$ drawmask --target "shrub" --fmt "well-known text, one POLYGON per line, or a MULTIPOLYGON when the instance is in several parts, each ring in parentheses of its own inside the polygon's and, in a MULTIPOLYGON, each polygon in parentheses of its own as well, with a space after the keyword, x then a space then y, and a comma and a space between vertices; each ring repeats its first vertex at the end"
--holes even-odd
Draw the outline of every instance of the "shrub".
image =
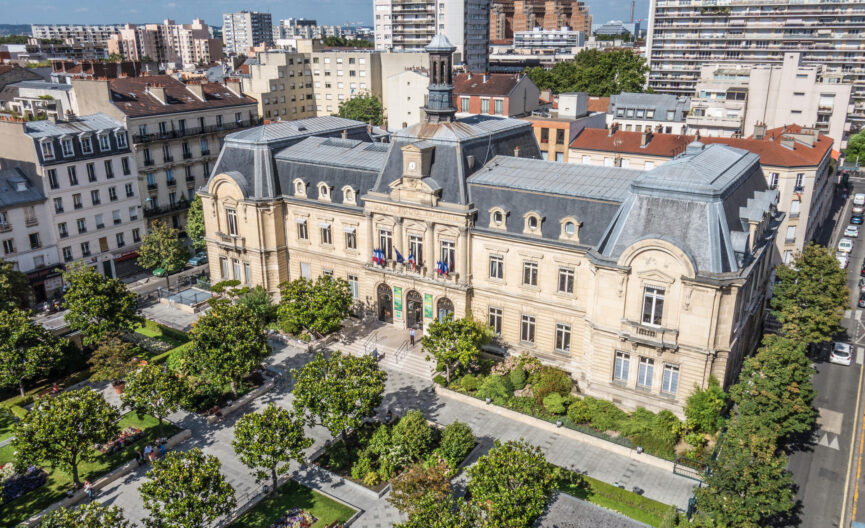
POLYGON ((386 424, 382 424, 377 427, 367 443, 367 450, 372 454, 380 458, 387 456, 391 451, 392 444, 390 428, 386 424))
POLYGON ((596 429, 601 431, 618 430, 620 423, 627 418, 627 414, 608 401, 596 399, 596 398, 587 397, 583 400, 587 406, 591 415, 590 425, 596 429))
POLYGON ((378 473, 374 471, 370 471, 364 476, 363 480, 363 484, 369 487, 373 487, 379 483, 381 479, 378 473))
POLYGON ((433 430, 427 422, 422 412, 418 410, 413 410, 408 412, 405 416, 398 421, 391 431, 391 443, 400 451, 405 453, 412 462, 420 461, 427 453, 431 451, 434 440, 433 430))
POLYGON ((397 472, 397 468, 396 465, 386 458, 381 458, 379 462, 378 476, 384 481, 390 480, 397 472))
POLYGON ((569 420, 576 424, 590 423, 592 416, 591 411, 584 400, 577 400, 568 407, 567 414, 569 420))
POLYGON ((564 400, 562 396, 558 393, 553 392, 547 395, 543 400, 543 405, 546 410, 552 414, 556 415, 560 415, 565 413, 565 409, 564 400))
POLYGON ((352 465, 351 472, 352 478, 356 480, 363 480, 371 471, 374 475, 372 460, 367 452, 362 452, 359 456, 358 460, 352 465))
POLYGON ((351 463, 351 455, 345 444, 340 441, 333 445, 329 454, 329 458, 330 466, 335 470, 339 472, 348 467, 351 463))
POLYGON ((508 375, 512 385, 515 390, 521 390, 525 387, 526 383, 526 372, 520 366, 510 371, 508 375))
POLYGON ((712 434, 721 429, 724 420, 722 414, 727 402, 727 395, 721 387, 717 379, 713 375, 710 379, 708 388, 695 390, 688 398, 684 411, 687 419, 688 428, 695 432, 712 434))
POLYGON ((437 375, 433 378, 433 382, 439 385, 439 386, 446 387, 447 383, 446 378, 442 375, 437 375))
POLYGON ((635 445, 643 447, 647 452, 669 458, 673 456, 675 445, 678 439, 678 431, 681 425, 678 419, 669 411, 661 411, 658 415, 641 407, 632 412, 629 417, 620 423, 620 429, 623 435, 629 438, 635 445))
POLYGON ((467 425, 461 422, 457 421, 446 426, 442 433, 439 450, 441 454, 447 461, 452 468, 456 468, 469 453, 475 445, 475 439, 471 428, 467 425))
POLYGON ((501 376, 488 376, 485 380, 476 394, 477 397, 483 399, 489 398, 498 405, 503 405, 512 395, 511 393, 505 385, 501 376))
POLYGON ((562 370, 554 367, 544 366, 532 376, 532 385, 533 393, 538 402, 542 402, 547 395, 553 393, 557 393, 563 396, 567 396, 570 392, 572 388, 573 382, 569 374, 562 370))
POLYGON ((473 391, 477 390, 480 384, 476 376, 471 374, 467 374, 461 378, 459 384, 462 389, 466 391, 473 391))

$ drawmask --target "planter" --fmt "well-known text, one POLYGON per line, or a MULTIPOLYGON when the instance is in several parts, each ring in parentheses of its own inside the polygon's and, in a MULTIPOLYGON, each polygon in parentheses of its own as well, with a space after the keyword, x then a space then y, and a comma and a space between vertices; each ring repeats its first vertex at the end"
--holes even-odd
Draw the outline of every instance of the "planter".
POLYGON ((119 395, 123 393, 125 386, 125 381, 118 381, 120 382, 116 382, 112 383, 112 387, 115 393, 119 395))

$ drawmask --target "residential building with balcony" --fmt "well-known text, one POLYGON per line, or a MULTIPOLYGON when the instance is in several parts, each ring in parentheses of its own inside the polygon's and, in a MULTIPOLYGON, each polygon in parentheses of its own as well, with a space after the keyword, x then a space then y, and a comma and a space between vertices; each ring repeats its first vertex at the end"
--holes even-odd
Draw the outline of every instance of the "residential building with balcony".
POLYGON ((244 11, 223 14, 223 24, 222 29, 223 41, 227 52, 237 55, 246 55, 248 49, 264 44, 268 48, 273 46, 273 31, 271 13, 254 12, 244 11))
POLYGON ((486 74, 458 73, 452 78, 454 103, 460 116, 478 114, 513 117, 529 115, 540 107, 540 91, 527 75, 500 73, 486 74))
POLYGON ((649 172, 543 161, 529 121, 478 115, 457 119, 451 91, 450 45, 439 36, 430 46, 430 81, 424 120, 394 134, 389 145, 364 139, 365 124, 327 117, 268 125, 228 136, 217 167, 201 193, 211 276, 263 287, 276 298, 283 281, 327 275, 346 280, 359 309, 389 325, 422 329, 449 316, 472 316, 489 324, 506 354, 526 353, 568 371, 582 393, 615 401, 624 408, 668 409, 681 415, 688 396, 715 376, 726 387, 734 381, 742 361, 758 345, 780 213, 774 208, 779 191, 767 189, 757 155, 724 145, 692 146, 685 155, 649 172), (341 128, 346 138, 332 137, 341 128))
POLYGON ((686 119, 690 106, 690 98, 666 94, 632 93, 624 92, 610 96, 610 105, 607 114, 607 124, 611 129, 615 123, 620 130, 640 132, 647 129, 654 132, 673 133, 686 133, 686 119))
POLYGON ((757 127, 754 135, 747 138, 704 137, 654 133, 584 129, 570 144, 570 163, 651 170, 686 154, 689 145, 696 141, 703 145, 721 144, 758 155, 767 187, 779 191, 777 209, 786 215, 777 230, 775 262, 788 262, 809 243, 830 216, 834 181, 832 163, 833 140, 813 128, 790 125, 769 130, 761 126, 757 127))
POLYGON ((105 47, 109 39, 120 31, 123 25, 47 25, 33 24, 31 27, 31 36, 38 39, 65 40, 72 39, 80 43, 92 44, 105 47))
POLYGON ((574 31, 569 28, 565 27, 559 29, 549 30, 538 28, 528 31, 522 31, 514 32, 513 39, 513 49, 515 53, 520 54, 545 55, 574 54, 576 48, 581 48, 585 43, 586 36, 585 32, 574 31))
POLYGON ((223 55, 223 40, 213 38, 209 26, 201 19, 194 19, 192 24, 176 24, 173 20, 167 19, 161 24, 147 24, 141 25, 127 24, 107 41, 108 54, 118 54, 130 61, 142 61, 146 58, 161 64, 173 63, 181 67, 185 65, 211 64, 220 60, 223 55))
POLYGON ((723 4, 712 0, 697 0, 686 2, 675 0, 650 0, 646 50, 650 71, 647 85, 657 93, 693 96, 704 64, 743 65, 783 65, 786 53, 800 52, 803 65, 823 65, 823 75, 837 74, 842 82, 852 82, 854 109, 850 116, 857 128, 865 118, 865 50, 863 43, 865 24, 865 4, 855 1, 827 2, 800 2, 789 0, 740 0, 723 4))
POLYGON ((813 127, 834 140, 834 149, 839 151, 845 148, 850 127, 847 116, 853 112, 852 84, 840 82, 840 74, 823 75, 824 67, 820 65, 802 66, 800 53, 789 52, 784 55, 784 62, 780 65, 707 64, 702 66, 695 96, 691 98, 691 108, 686 120, 689 134, 704 136, 752 136, 758 124, 773 129, 789 123, 802 123, 813 127))
POLYGON ((128 77, 105 80, 72 80, 81 113, 101 111, 121 122, 129 132, 132 149, 136 158, 138 195, 144 208, 143 214, 149 221, 159 218, 180 229, 185 226, 186 212, 197 188, 204 184, 216 159, 224 136, 230 132, 260 124, 255 100, 243 94, 237 81, 227 84, 190 82, 186 84, 169 76, 128 77))
POLYGON ((506 40, 515 38, 516 32, 530 32, 537 28, 550 31, 555 31, 566 27, 587 35, 591 33, 592 27, 592 19, 587 6, 584 2, 572 0, 493 0, 490 15, 491 40, 506 40))
POLYGON ((10 84, 0 90, 0 108, 13 112, 22 117, 49 116, 62 118, 68 113, 74 113, 77 106, 73 98, 74 94, 71 85, 63 83, 55 83, 38 80, 28 80, 10 84))
POLYGON ((557 109, 553 110, 533 112, 531 116, 524 118, 532 123, 535 136, 541 151, 542 159, 565 163, 569 161, 569 146, 572 140, 586 127, 604 129, 606 125, 606 112, 590 111, 588 107, 589 95, 584 92, 559 93, 557 109))
POLYGON ((0 256, 4 260, 12 262, 14 267, 27 275, 35 295, 35 300, 39 302, 56 296, 62 286, 60 274, 54 270, 59 264, 58 252, 52 236, 50 217, 46 198, 36 182, 37 177, 33 166, 20 166, 15 162, 0 158, 0 256))
POLYGON ((46 214, 33 220, 45 224, 52 235, 41 243, 53 245, 61 263, 81 262, 110 277, 115 277, 133 269, 119 264, 132 259, 144 233, 145 225, 137 183, 136 164, 124 124, 104 114, 79 116, 70 115, 66 120, 53 119, 38 121, 0 120, 0 156, 22 168, 33 167, 39 179, 36 183, 45 197, 46 214))

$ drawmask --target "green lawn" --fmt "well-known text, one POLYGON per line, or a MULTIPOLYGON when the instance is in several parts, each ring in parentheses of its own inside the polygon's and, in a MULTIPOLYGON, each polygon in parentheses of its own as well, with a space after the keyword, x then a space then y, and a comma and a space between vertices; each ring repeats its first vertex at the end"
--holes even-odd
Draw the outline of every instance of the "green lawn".
POLYGON ((312 528, 322 528, 331 523, 347 521, 357 511, 293 481, 289 480, 279 488, 277 495, 262 500, 258 505, 232 524, 229 528, 268 528, 292 508, 300 508, 310 513, 318 519, 312 528))
POLYGON ((558 490, 597 505, 620 513, 628 517, 655 527, 660 527, 665 516, 673 507, 597 480, 587 476, 569 472, 569 478, 564 478, 557 483, 558 490))
MULTIPOLYGON (((15 500, 0 506, 0 527, 13 527, 55 502, 63 498, 65 492, 73 486, 71 477, 59 470, 46 467, 49 477, 45 485, 15 500)), ((110 455, 100 455, 94 462, 84 463, 79 466, 80 480, 89 479, 94 482, 97 477, 133 459, 137 448, 141 448, 148 443, 154 443, 159 436, 157 429, 158 420, 151 416, 145 416, 141 420, 133 413, 128 413, 121 418, 118 424, 121 430, 132 425, 145 431, 143 438, 134 444, 110 455)), ((14 460, 14 450, 11 444, 0 449, 0 466, 14 460)), ((170 437, 181 430, 174 425, 165 423, 162 436, 170 437)))
POLYGON ((153 321, 147 320, 143 326, 136 328, 135 332, 145 336, 160 340, 174 347, 181 345, 187 342, 188 340, 183 333, 166 327, 153 321))
POLYGON ((13 415, 11 410, 1 407, 0 408, 0 441, 4 440, 8 438, 12 435, 12 426, 14 423, 13 415))

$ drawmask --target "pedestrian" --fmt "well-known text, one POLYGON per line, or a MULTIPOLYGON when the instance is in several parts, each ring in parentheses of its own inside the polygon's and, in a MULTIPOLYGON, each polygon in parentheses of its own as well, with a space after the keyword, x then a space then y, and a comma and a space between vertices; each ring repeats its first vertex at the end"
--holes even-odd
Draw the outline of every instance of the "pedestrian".
POLYGON ((166 447, 165 443, 161 443, 160 446, 160 458, 164 457, 166 453, 166 447))
POLYGON ((412 328, 410 330, 410 344, 413 348, 415 345, 415 330, 416 329, 412 328))
POLYGON ((145 459, 143 454, 141 450, 139 449, 135 451, 136 459, 136 460, 139 466, 143 465, 145 463, 145 459))
POLYGON ((144 456, 146 460, 146 461, 151 462, 153 459, 153 447, 149 444, 145 446, 144 451, 144 456))
POLYGON ((84 483, 84 489, 87 494, 89 502, 92 502, 93 498, 93 489, 92 484, 89 480, 85 480, 84 483))

